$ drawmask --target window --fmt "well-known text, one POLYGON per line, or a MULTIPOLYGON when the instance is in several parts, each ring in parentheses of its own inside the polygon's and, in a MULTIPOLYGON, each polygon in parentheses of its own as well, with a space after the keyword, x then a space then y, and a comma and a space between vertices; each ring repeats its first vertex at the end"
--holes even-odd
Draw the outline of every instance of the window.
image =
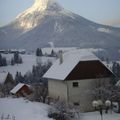
POLYGON ((78 87, 78 82, 73 82, 73 87, 78 87))
POLYGON ((79 102, 75 102, 74 104, 75 106, 79 106, 79 102))

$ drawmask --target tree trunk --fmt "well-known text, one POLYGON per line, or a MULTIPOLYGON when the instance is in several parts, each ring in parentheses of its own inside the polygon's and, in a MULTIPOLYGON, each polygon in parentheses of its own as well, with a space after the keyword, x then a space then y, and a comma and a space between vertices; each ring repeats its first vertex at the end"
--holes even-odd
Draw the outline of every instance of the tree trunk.
POLYGON ((118 113, 120 113, 120 102, 118 102, 118 108, 119 106, 118 110, 118 113))

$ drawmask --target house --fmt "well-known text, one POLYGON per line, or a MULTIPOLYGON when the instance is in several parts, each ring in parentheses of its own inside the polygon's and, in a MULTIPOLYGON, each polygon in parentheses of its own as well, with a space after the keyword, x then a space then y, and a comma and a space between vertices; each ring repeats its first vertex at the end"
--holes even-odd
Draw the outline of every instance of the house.
POLYGON ((24 97, 31 94, 32 92, 29 86, 25 84, 21 83, 18 83, 10 92, 11 94, 16 96, 19 97, 21 96, 24 97))
POLYGON ((111 78, 111 76, 114 76, 114 74, 92 53, 85 50, 73 50, 72 52, 68 52, 63 54, 61 50, 60 55, 60 57, 51 67, 44 75, 43 77, 48 79, 48 87, 49 97, 53 98, 54 99, 58 99, 65 102, 74 104, 75 105, 79 105, 81 111, 90 111, 93 109, 92 106, 92 101, 94 100, 94 96, 93 98, 91 91, 97 87, 99 85, 104 85, 108 84, 111 78))

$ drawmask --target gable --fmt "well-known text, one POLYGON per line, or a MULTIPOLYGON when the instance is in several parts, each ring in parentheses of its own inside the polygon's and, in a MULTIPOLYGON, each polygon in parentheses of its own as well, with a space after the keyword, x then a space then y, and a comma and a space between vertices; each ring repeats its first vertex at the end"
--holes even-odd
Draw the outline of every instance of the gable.
POLYGON ((80 61, 70 73, 65 79, 66 80, 74 80, 89 79, 93 79, 102 77, 104 78, 113 76, 113 73, 103 64, 98 60, 93 60, 95 61, 80 61))
POLYGON ((25 94, 30 94, 31 92, 30 88, 26 85, 22 86, 16 93, 17 94, 21 94, 22 96, 25 92, 25 94))

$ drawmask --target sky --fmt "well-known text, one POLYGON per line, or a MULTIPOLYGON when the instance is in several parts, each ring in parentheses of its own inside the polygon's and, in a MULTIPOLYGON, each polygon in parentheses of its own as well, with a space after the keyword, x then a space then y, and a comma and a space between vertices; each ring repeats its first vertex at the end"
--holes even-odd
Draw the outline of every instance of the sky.
MULTIPOLYGON (((109 25, 118 27, 119 26, 120 28, 120 0, 57 0, 63 7, 73 12, 90 20, 95 22, 109 25)), ((14 20, 17 15, 25 10, 31 6, 34 2, 34 0, 0 0, 0 26, 3 26, 9 23, 14 20)))

